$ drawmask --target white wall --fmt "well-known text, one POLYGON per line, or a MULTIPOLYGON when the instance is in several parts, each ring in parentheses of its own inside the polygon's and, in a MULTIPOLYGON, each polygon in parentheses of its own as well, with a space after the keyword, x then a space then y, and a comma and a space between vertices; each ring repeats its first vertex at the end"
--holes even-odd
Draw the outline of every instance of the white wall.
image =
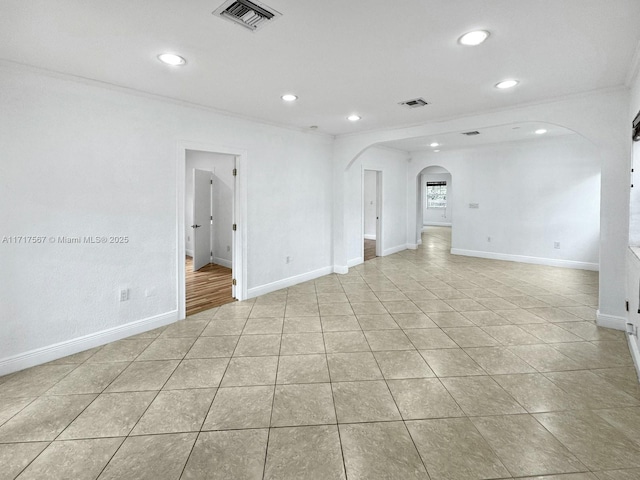
POLYGON ((600 176, 600 160, 593 146, 577 135, 567 135, 452 151, 413 153, 413 163, 426 165, 437 163, 451 172, 456 181, 456 195, 452 199, 454 214, 452 237, 452 252, 473 255, 597 269, 599 254, 600 176), (469 208, 470 203, 480 204, 478 209, 469 208), (554 242, 560 242, 560 249, 554 248, 554 242))
POLYGON ((0 65, 0 224, 4 236, 128 236, 128 244, 87 244, 0 244, 0 318, 0 374, 35 364, 178 319, 177 265, 184 252, 178 250, 177 209, 178 141, 237 147, 247 152, 245 177, 247 184, 247 282, 250 295, 261 289, 278 288, 278 282, 297 281, 300 275, 317 275, 331 271, 332 137, 263 124, 126 91, 35 72, 31 69, 0 65), (130 289, 130 301, 119 303, 117 294, 122 286, 130 289), (285 264, 285 256, 292 256, 293 262, 285 264))
MULTIPOLYGON (((640 142, 633 142, 629 140, 632 145, 632 166, 634 170, 631 181, 635 187, 630 190, 630 211, 629 234, 629 245, 640 246, 640 142)), ((631 126, 634 118, 640 111, 640 75, 636 75, 631 91, 631 97, 629 113, 629 125, 631 126)))
POLYGON ((407 198, 406 200, 407 164, 408 154, 401 151, 379 147, 373 147, 365 152, 349 169, 346 173, 350 188, 346 199, 348 211, 347 228, 349 232, 350 242, 348 248, 349 265, 355 265, 363 262, 363 210, 362 206, 363 198, 363 170, 369 169, 382 171, 382 207, 381 218, 383 233, 383 239, 375 239, 382 242, 383 256, 405 249, 407 244, 406 233, 407 198))
POLYGON ((186 157, 185 188, 185 245, 187 253, 193 252, 193 230, 191 226, 193 222, 193 169, 213 171, 213 223, 212 228, 213 232, 212 239, 213 263, 232 268, 232 236, 233 214, 233 186, 234 178, 232 173, 234 166, 234 156, 210 152, 187 150, 186 157))
POLYGON ((377 198, 376 191, 377 175, 376 171, 370 170, 364 170, 364 238, 371 239, 376 239, 376 226, 377 198))
POLYGON ((450 226, 452 221, 452 215, 453 187, 451 174, 441 167, 435 166, 433 167, 428 167, 421 176, 422 202, 421 208, 423 213, 422 218, 423 225, 437 225, 450 226), (426 203, 426 186, 427 182, 440 182, 443 181, 447 183, 447 201, 446 208, 427 208, 426 203))

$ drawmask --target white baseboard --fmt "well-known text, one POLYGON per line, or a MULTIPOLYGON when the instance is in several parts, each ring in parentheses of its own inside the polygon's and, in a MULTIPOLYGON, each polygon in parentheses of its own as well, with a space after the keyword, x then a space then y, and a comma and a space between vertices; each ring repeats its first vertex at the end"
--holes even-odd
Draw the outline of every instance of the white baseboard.
POLYGON ((347 261, 347 267, 350 268, 361 264, 364 263, 364 258, 362 257, 358 257, 347 261))
POLYGON ((596 313, 596 322, 598 326, 608 328, 625 331, 627 319, 624 317, 603 314, 598 310, 596 313))
POLYGON ((227 268, 232 268, 232 262, 233 261, 218 257, 213 257, 213 263, 219 265, 223 266, 227 268))
POLYGON ((318 278, 322 276, 330 274, 334 272, 334 268, 330 267, 323 267, 323 268, 302 274, 290 277, 267 284, 260 286, 248 289, 248 298, 252 298, 295 285, 300 283, 318 278))
POLYGON ((118 340, 170 324, 178 320, 178 310, 151 317, 108 329, 36 349, 10 357, 0 359, 0 375, 4 375, 55 360, 118 340))
POLYGON ((586 270, 599 271, 599 264, 595 263, 572 261, 568 260, 556 259, 499 253, 493 252, 478 251, 452 248, 450 254, 458 255, 491 259, 518 262, 551 266, 586 270))
POLYGON ((415 250, 417 249, 419 244, 407 244, 406 247, 408 249, 415 250))
POLYGON ((376 240, 376 235, 365 234, 364 237, 364 239, 372 240, 376 240))
POLYGON ((451 227, 453 223, 449 222, 425 222, 427 223, 423 223, 423 227, 426 226, 442 226, 451 227))
POLYGON ((408 248, 406 244, 402 244, 404 245, 400 245, 386 249, 383 251, 382 256, 385 256, 400 252, 405 250, 408 248))
POLYGON ((348 265, 334 265, 333 268, 333 273, 340 274, 347 274, 349 269, 348 265))
POLYGON ((186 256, 190 256, 189 257, 193 258, 194 254, 193 250, 187 249, 185 251, 186 256))

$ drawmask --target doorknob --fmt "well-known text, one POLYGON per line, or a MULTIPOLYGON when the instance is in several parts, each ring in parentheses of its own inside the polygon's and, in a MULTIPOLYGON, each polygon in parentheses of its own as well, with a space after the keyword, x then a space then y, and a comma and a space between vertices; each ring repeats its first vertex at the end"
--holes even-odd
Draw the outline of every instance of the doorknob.
POLYGON ((196 228, 198 228, 202 225, 193 224, 195 225, 190 226, 195 229, 196 228))

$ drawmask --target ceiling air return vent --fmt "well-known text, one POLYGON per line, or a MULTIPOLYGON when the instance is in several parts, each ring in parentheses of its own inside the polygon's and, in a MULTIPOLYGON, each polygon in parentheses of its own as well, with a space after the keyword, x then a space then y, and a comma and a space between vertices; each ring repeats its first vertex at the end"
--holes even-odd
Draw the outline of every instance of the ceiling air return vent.
POLYGON ((247 0, 227 0, 212 13, 215 15, 234 22, 254 32, 260 29, 282 15, 280 13, 265 5, 247 0))
POLYGON ((480 134, 480 132, 478 131, 471 131, 467 132, 463 132, 462 134, 468 136, 475 136, 480 134))
POLYGON ((417 99, 413 99, 405 101, 399 103, 399 105, 405 106, 409 108, 417 108, 422 107, 428 105, 428 102, 426 101, 422 98, 415 98, 417 99))

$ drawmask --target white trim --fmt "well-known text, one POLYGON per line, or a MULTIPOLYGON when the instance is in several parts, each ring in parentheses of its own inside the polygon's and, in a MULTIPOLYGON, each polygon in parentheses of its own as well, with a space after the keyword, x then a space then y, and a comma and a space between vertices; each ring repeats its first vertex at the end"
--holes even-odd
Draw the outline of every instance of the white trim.
POLYGON ((230 260, 214 256, 213 258, 213 262, 212 263, 223 266, 227 268, 232 268, 232 261, 230 260))
POLYGON ((185 255, 188 256, 192 257, 192 259, 194 254, 193 250, 187 249, 185 251, 185 255))
POLYGON ((342 265, 334 265, 333 268, 333 273, 340 274, 347 274, 349 269, 348 265, 340 266, 342 265))
POLYGON ((408 244, 407 243, 406 248, 412 250, 416 250, 418 248, 419 244, 408 244))
POLYGON ((369 234, 365 234, 364 237, 364 239, 372 240, 376 240, 376 236, 375 234, 373 235, 369 234))
POLYGON ((393 254, 402 251, 406 250, 409 246, 407 244, 403 244, 387 249, 385 249, 382 256, 385 256, 393 254))
POLYGON ((458 255, 483 258, 517 262, 567 268, 571 268, 585 270, 599 271, 599 263, 582 262, 567 260, 528 256, 490 252, 459 249, 451 248, 451 254, 458 255))
MULTIPOLYGON (((350 268, 361 264, 364 263, 364 257, 358 257, 347 261, 347 267, 350 268)), ((343 272, 346 273, 348 272, 343 272)))
POLYGON ((440 226, 451 227, 453 223, 449 222, 426 222, 424 223, 423 224, 423 232, 424 230, 424 226, 440 226))
POLYGON ((249 289, 247 298, 251 298, 266 294, 304 282, 311 280, 333 273, 333 267, 325 267, 310 272, 290 277, 270 283, 249 289))
POLYGON ((238 226, 234 236, 233 246, 234 258, 233 274, 236 281, 235 293, 238 300, 243 300, 248 298, 246 281, 247 277, 247 240, 246 236, 247 222, 247 151, 241 148, 178 140, 176 148, 176 217, 177 225, 176 229, 177 241, 177 294, 178 314, 179 318, 186 318, 186 300, 184 251, 186 251, 184 234, 185 228, 185 188, 186 150, 193 150, 233 155, 236 159, 237 175, 234 202, 235 222, 238 226))
POLYGON ((0 375, 4 375, 55 360, 115 341, 125 338, 173 323, 179 320, 178 310, 139 320, 115 327, 29 351, 10 357, 0 359, 0 375))
POLYGON ((626 330, 626 325, 627 319, 624 317, 603 314, 598 310, 596 313, 596 321, 597 325, 601 327, 614 329, 624 331, 626 330))

